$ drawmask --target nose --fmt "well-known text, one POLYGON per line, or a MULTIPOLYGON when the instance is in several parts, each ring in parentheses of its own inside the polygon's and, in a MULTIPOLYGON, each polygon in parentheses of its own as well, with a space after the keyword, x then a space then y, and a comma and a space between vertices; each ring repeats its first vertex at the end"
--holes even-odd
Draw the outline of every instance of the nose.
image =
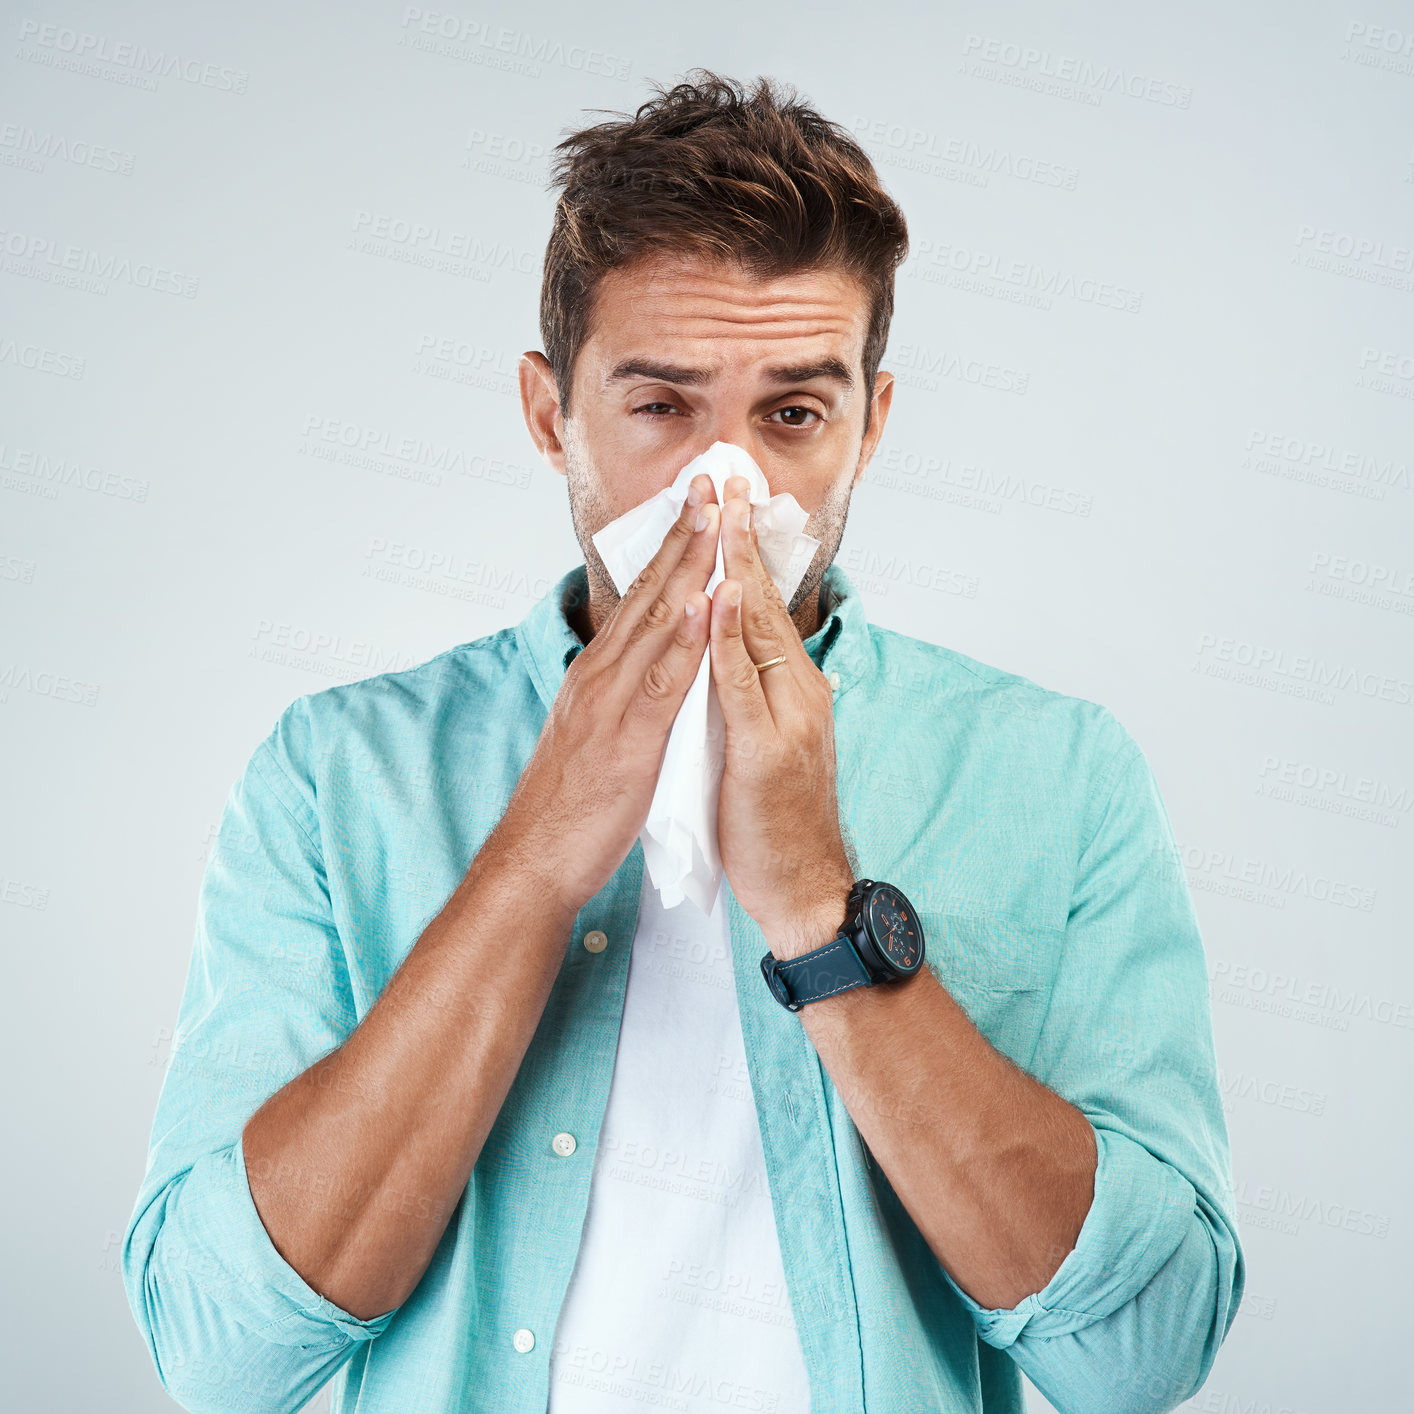
POLYGON ((762 465, 763 447, 759 429, 748 415, 719 417, 715 420, 711 433, 701 450, 718 440, 732 444, 747 452, 758 465, 762 465))
MULTIPOLYGON (((718 441, 729 443, 746 452, 769 480, 770 466, 765 458, 767 451, 753 431, 749 418, 738 419, 715 419, 683 453, 684 460, 678 466, 685 465, 704 453, 718 441)), ((714 486, 709 499, 719 501, 723 499, 714 486)))

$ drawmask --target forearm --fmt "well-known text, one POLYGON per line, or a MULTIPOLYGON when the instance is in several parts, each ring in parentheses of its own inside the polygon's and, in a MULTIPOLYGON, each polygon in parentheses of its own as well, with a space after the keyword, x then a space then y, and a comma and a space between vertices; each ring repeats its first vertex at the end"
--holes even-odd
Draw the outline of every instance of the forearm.
POLYGON ((312 1288, 359 1319, 370 1319, 402 1303, 416 1285, 431 1258, 523 1059, 562 963, 575 912, 535 872, 525 853, 511 848, 504 835, 492 835, 441 912, 425 930, 369 1013, 345 1043, 274 1094, 244 1126, 243 1145, 251 1193, 273 1245, 312 1288))
MULTIPOLYGON (((1081 1113, 995 1050, 932 972, 926 967, 906 982, 852 989, 807 1005, 798 1015, 857 1128, 932 1251, 961 1287, 985 1307, 1007 1307, 1043 1287, 1075 1244, 1091 1201, 1097 1154, 1092 1127, 1081 1113)), ((805 950, 801 939, 781 940, 779 957, 805 950)))

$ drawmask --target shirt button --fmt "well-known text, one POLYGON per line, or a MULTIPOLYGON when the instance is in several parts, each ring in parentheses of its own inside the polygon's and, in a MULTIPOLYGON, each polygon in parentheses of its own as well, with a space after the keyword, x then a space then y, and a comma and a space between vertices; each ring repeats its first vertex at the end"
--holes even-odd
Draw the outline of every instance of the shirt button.
POLYGON ((607 935, 601 930, 595 929, 589 931, 584 935, 583 942, 584 947, 592 953, 600 953, 607 945, 607 935))
POLYGON ((838 691, 840 681, 838 672, 830 672, 828 680, 832 691, 838 691))
POLYGON ((552 1141, 552 1147, 557 1154, 563 1156, 571 1156, 577 1147, 575 1137, 567 1132, 562 1132, 555 1135, 552 1141))
POLYGON ((514 1332, 512 1339, 513 1345, 517 1352, 526 1353, 533 1348, 535 1341, 534 1333, 529 1328, 520 1328, 514 1332))

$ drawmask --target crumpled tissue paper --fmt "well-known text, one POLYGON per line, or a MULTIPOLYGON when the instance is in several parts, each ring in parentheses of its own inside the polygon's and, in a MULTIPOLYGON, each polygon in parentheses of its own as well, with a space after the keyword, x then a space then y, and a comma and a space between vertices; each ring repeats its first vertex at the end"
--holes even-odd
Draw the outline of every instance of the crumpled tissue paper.
MULTIPOLYGON (((650 810, 640 838, 649 875, 665 909, 690 898, 709 917, 721 884, 722 870, 717 840, 718 793, 725 760, 725 730, 711 671, 709 646, 671 728, 650 810)), ((790 493, 771 495, 765 476, 745 449, 720 440, 682 468, 673 483, 595 533, 591 538, 618 592, 622 595, 661 547, 665 535, 682 510, 690 481, 701 472, 711 476, 720 505, 726 480, 735 474, 747 478, 754 526, 763 563, 787 605, 809 567, 821 542, 803 533, 809 515, 790 493)), ((709 596, 725 576, 723 554, 719 537, 716 566, 705 587, 709 596)))

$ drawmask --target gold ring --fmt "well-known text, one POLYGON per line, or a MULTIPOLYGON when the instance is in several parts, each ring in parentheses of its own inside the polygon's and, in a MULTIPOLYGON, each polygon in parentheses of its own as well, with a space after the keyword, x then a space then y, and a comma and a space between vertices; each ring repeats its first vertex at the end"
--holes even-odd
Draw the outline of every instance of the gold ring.
POLYGON ((769 668, 777 665, 786 662, 787 658, 785 654, 782 654, 777 657, 760 664, 755 665, 759 674, 769 668))

